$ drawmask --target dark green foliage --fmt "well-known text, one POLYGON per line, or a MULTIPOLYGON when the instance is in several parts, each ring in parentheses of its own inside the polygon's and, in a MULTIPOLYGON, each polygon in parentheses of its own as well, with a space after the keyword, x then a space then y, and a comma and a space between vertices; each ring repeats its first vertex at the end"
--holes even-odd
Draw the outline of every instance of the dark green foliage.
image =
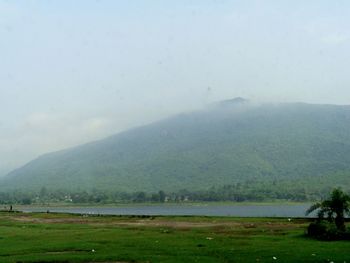
POLYGON ((330 222, 326 221, 322 220, 324 221, 319 221, 310 223, 307 230, 307 234, 311 237, 313 237, 322 240, 340 240, 344 238, 344 232, 340 231, 337 227, 334 222, 330 222))
POLYGON ((350 213, 350 196, 342 191, 340 188, 335 188, 331 193, 330 198, 320 202, 316 203, 307 210, 306 214, 310 214, 312 212, 316 210, 318 215, 318 219, 315 223, 311 223, 308 229, 308 234, 311 236, 322 239, 328 239, 328 240, 344 238, 346 236, 345 215, 350 213))
POLYGON ((36 204, 55 203, 98 204, 123 203, 130 202, 177 202, 199 202, 203 201, 207 202, 216 201, 231 201, 235 202, 252 201, 256 202, 278 200, 287 201, 308 201, 322 198, 321 192, 312 192, 308 194, 301 191, 297 188, 286 189, 282 187, 276 186, 270 188, 264 184, 258 185, 247 183, 240 183, 233 185, 226 185, 222 187, 212 187, 208 190, 190 191, 185 189, 174 192, 167 193, 161 190, 155 193, 137 192, 118 192, 94 190, 92 191, 79 191, 55 190, 45 189, 45 195, 42 190, 38 192, 33 191, 29 192, 15 191, 0 193, 0 204, 36 204))
MULTIPOLYGON (((52 191, 62 189, 72 192, 92 192, 96 189, 108 193, 132 193, 136 192, 155 193, 153 200, 157 199, 156 194, 160 189, 168 193, 178 192, 185 189, 202 199, 205 195, 212 200, 251 200, 278 199, 311 200, 320 197, 323 192, 340 185, 346 190, 350 190, 350 106, 340 106, 297 104, 286 104, 253 106, 248 103, 230 103, 216 106, 207 110, 180 115, 163 121, 128 131, 106 139, 63 151, 44 155, 8 175, 0 184, 0 192, 18 189, 37 192, 44 187, 52 191)), ((77 198, 84 200, 84 195, 77 198)), ((45 190, 41 195, 45 196, 45 190)))
POLYGON ((161 202, 165 202, 166 196, 165 192, 163 191, 159 191, 158 196, 159 194, 159 201, 161 202))

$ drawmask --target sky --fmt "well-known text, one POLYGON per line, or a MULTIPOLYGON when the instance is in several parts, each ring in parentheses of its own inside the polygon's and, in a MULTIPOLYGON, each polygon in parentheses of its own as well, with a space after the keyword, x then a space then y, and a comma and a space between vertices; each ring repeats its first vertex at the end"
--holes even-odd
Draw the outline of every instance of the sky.
POLYGON ((43 154, 99 139, 133 127, 143 125, 185 111, 196 110, 214 102, 239 96, 256 101, 286 102, 299 101, 313 103, 350 104, 350 1, 298 0, 283 1, 233 0, 178 0, 174 1, 154 0, 74 0, 21 0, 0 0, 0 176, 43 154))

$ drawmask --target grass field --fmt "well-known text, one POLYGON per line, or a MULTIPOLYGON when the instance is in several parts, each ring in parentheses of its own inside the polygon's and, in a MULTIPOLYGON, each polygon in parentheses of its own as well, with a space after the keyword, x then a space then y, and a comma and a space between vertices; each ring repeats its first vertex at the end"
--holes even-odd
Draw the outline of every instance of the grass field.
POLYGON ((91 216, 60 214, 39 214, 11 213, 1 212, 0 217, 0 263, 13 262, 333 262, 350 262, 350 241, 337 241, 329 242, 312 240, 303 235, 308 222, 306 219, 294 219, 290 222, 286 219, 256 218, 196 217, 143 217, 91 216))

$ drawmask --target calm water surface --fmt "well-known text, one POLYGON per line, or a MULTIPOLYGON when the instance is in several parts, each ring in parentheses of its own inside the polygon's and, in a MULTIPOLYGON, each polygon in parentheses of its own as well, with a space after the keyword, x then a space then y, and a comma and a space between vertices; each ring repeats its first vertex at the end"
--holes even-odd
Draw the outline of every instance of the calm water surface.
POLYGON ((44 207, 24 207, 19 210, 26 212, 44 212, 48 211, 53 212, 69 213, 88 214, 115 215, 186 215, 209 216, 226 216, 249 217, 305 217, 305 212, 310 206, 310 204, 295 204, 291 205, 275 204, 248 205, 240 204, 178 204, 162 204, 160 205, 124 205, 112 207, 44 207))

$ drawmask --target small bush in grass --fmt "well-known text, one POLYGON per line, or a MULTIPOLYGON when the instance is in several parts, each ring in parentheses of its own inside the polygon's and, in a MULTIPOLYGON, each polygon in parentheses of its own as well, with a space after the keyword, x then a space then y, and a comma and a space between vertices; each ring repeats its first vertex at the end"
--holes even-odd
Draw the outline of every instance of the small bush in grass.
POLYGON ((314 222, 309 225, 307 230, 307 234, 311 237, 312 237, 323 240, 339 240, 344 238, 345 237, 344 232, 340 231, 334 223, 325 221, 320 221, 318 222, 314 222))
POLYGON ((350 213, 350 196, 344 192, 339 188, 335 188, 331 193, 330 198, 323 201, 315 203, 308 209, 306 213, 307 215, 314 211, 318 211, 318 218, 316 222, 310 224, 308 228, 308 235, 316 238, 326 240, 330 240, 349 239, 349 230, 346 229, 345 220, 345 215, 350 213))

